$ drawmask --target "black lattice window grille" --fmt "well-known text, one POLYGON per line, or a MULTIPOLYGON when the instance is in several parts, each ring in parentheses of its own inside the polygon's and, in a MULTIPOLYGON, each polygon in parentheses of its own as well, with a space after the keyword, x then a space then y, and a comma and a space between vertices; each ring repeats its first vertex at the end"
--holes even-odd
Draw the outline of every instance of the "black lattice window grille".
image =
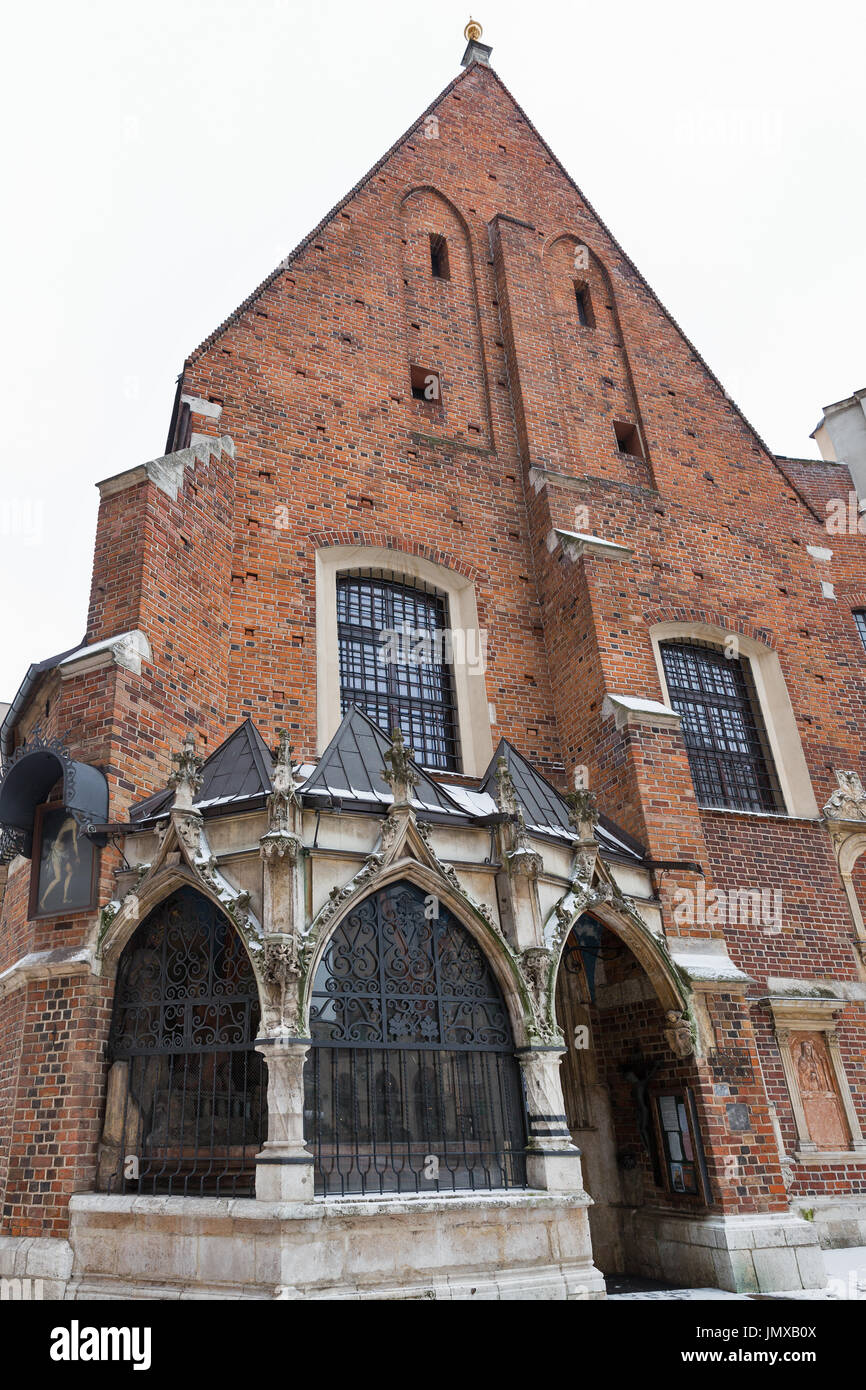
POLYGON ((671 704, 679 714, 697 799, 702 806, 757 812, 781 812, 784 807, 748 660, 725 655, 721 649, 698 642, 661 644, 661 652, 671 704))
POLYGON ((213 904, 190 888, 181 888, 164 901, 140 925, 124 949, 119 963, 109 1047, 110 1069, 103 1140, 102 1186, 112 1193, 254 1196, 254 1156, 261 1148, 267 1125, 266 1080, 263 1058, 254 1050, 260 1015, 256 982, 248 954, 234 927, 213 904))
POLYGON ((418 887, 402 881, 365 900, 338 925, 316 972, 311 999, 310 1030, 313 1044, 305 1066, 305 1137, 314 1154, 316 1191, 326 1196, 483 1190, 526 1186, 524 1101, 510 1024, 501 991, 479 946, 442 903, 437 917, 428 917, 429 901, 418 887))
POLYGON ((866 650, 866 610, 854 610, 853 615, 861 641, 866 650))
POLYGON ((459 741, 453 665, 454 648, 449 627, 447 599, 428 585, 373 570, 355 570, 337 578, 337 606, 341 707, 343 715, 354 703, 389 736, 398 725, 419 764, 444 771, 459 769, 459 741))

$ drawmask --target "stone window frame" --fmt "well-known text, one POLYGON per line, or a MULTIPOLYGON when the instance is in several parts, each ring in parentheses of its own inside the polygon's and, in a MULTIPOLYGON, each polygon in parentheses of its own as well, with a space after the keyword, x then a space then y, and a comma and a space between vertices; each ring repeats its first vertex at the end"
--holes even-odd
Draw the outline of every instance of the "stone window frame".
POLYGON ((777 816, 781 814, 797 819, 818 819, 819 811, 785 679, 777 653, 764 643, 738 632, 705 622, 665 622, 654 625, 649 632, 664 703, 670 707, 670 696, 661 653, 662 643, 698 641, 721 647, 732 637, 736 638, 739 658, 748 658, 755 693, 763 720, 785 812, 727 810, 723 808, 711 808, 723 814, 777 816))
POLYGON ((863 1135, 845 1070, 836 1030, 836 1016, 845 1006, 845 1000, 795 997, 768 999, 774 1022, 774 1029, 797 1133, 797 1148, 792 1156, 794 1161, 812 1165, 866 1162, 866 1139, 863 1135), (816 1032, 824 1034, 837 1092, 850 1133, 850 1147, 844 1150, 819 1149, 810 1134, 800 1093, 799 1082, 791 1049, 792 1035, 798 1032, 816 1032))
MULTIPOLYGON (((482 651, 475 586, 472 580, 435 562, 394 549, 373 546, 335 545, 316 549, 317 723, 317 751, 320 757, 341 723, 339 653, 337 614, 337 576, 360 567, 392 572, 396 578, 425 582, 438 590, 447 600, 451 628, 474 634, 474 651, 482 651)), ((453 775, 479 777, 487 770, 494 753, 485 672, 473 670, 467 663, 456 662, 453 671, 459 735, 460 769, 453 775)))

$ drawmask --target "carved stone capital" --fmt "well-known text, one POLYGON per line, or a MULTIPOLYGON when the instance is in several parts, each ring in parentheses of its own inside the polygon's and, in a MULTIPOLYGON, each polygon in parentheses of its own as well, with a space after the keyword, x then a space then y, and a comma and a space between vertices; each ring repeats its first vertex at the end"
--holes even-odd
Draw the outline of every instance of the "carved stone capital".
POLYGON ((559 1037, 559 1031, 551 1007, 552 975, 556 958, 549 948, 530 947, 523 951, 518 958, 519 967, 532 1001, 535 1023, 535 1027, 531 1031, 535 1037, 548 1041, 559 1037))
POLYGON ((525 877, 531 880, 536 880, 543 869, 543 860, 542 856, 530 848, 527 843, 505 853, 504 859, 508 873, 525 877))
POLYGON ((834 769, 839 788, 832 794, 823 809, 824 818, 828 822, 841 822, 854 823, 866 821, 866 794, 859 774, 855 771, 834 769))
POLYGON ((303 846, 299 837, 289 833, 271 829, 260 841, 260 853, 263 860, 271 866, 284 860, 289 864, 295 864, 301 856, 303 851, 303 846))
POLYGON ((581 841, 593 840, 594 828, 599 818, 595 794, 587 787, 583 787, 566 794, 564 798, 569 808, 569 816, 572 824, 578 832, 578 836, 581 841))

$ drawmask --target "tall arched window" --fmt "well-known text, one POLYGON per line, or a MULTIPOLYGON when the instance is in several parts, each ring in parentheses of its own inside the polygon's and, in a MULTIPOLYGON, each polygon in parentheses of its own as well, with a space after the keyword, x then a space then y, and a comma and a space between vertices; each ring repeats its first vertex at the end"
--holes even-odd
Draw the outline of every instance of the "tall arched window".
POLYGON ((747 659, 726 656, 725 651, 697 642, 661 642, 660 648, 671 704, 681 717, 681 724, 697 799, 702 806, 769 812, 782 811, 782 803, 765 727, 747 659))
POLYGON ((263 1060, 253 1047, 259 1024, 259 1002, 255 978, 247 952, 233 925, 214 905, 191 888, 181 888, 152 911, 125 946, 119 963, 109 1048, 110 1067, 99 1184, 111 1192, 254 1196, 254 1158, 265 1136, 267 1109, 263 1060))
POLYGON ((310 1025, 313 1044, 305 1072, 305 1130, 315 1158, 317 1190, 328 1195, 480 1189, 525 1186, 525 1127, 521 1083, 506 1006, 488 962, 470 935, 446 908, 411 883, 399 882, 366 899, 338 925, 319 964, 313 985, 310 1025))
POLYGON ((445 770, 457 769, 459 759, 452 642, 446 599, 420 582, 407 583, 371 570, 342 575, 337 581, 337 610, 342 714, 355 704, 389 735, 399 725, 418 762, 425 766, 445 770))

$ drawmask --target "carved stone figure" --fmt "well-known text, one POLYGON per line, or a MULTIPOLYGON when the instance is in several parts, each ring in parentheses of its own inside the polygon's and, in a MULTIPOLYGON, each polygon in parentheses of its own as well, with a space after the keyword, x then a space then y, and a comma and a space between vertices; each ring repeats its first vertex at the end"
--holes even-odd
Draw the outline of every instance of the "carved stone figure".
POLYGON ((539 1025, 549 1029, 551 1021, 549 1017, 548 986, 553 955, 550 950, 543 948, 528 948, 522 952, 519 958, 520 968, 529 990, 539 1025))
POLYGON ((866 821, 866 794, 859 774, 855 771, 834 769, 839 788, 830 797, 824 808, 824 817, 829 821, 866 821))
POLYGON ((299 1014, 298 993, 298 982, 302 973, 296 942, 292 940, 287 942, 270 942, 266 944, 262 974, 266 983, 279 991, 279 1031, 293 1032, 297 1030, 299 1014))
POLYGON ((517 817, 521 814, 513 780, 505 757, 501 755, 498 760, 495 775, 497 790, 495 799, 499 808, 504 814, 517 817))
POLYGON ((391 788, 395 806, 411 803, 413 791, 419 779, 412 766, 412 750, 405 745, 402 732, 399 727, 395 727, 392 733, 392 746, 384 755, 385 766, 381 775, 391 788))
POLYGON ((798 1075, 801 1091, 805 1092, 818 1091, 832 1091, 834 1087, 823 1058, 819 1054, 811 1040, 807 1038, 799 1043, 797 1062, 798 1075))
POLYGON ((292 821, 292 812, 298 807, 296 787, 294 780, 292 758, 293 748, 289 741, 289 731, 280 727, 277 731, 279 742, 275 760, 272 778, 272 792, 267 801, 269 830, 272 834, 289 835, 294 828, 292 821))
POLYGON ((667 1027, 663 1032, 668 1045, 678 1058, 689 1058, 694 1053, 694 1042, 690 1024, 681 1011, 669 1010, 666 1014, 667 1027))
POLYGON ((175 789, 174 810, 192 810, 195 795, 201 790, 203 759, 195 753, 195 738, 191 731, 184 736, 181 752, 171 755, 175 769, 169 778, 169 785, 175 789))

